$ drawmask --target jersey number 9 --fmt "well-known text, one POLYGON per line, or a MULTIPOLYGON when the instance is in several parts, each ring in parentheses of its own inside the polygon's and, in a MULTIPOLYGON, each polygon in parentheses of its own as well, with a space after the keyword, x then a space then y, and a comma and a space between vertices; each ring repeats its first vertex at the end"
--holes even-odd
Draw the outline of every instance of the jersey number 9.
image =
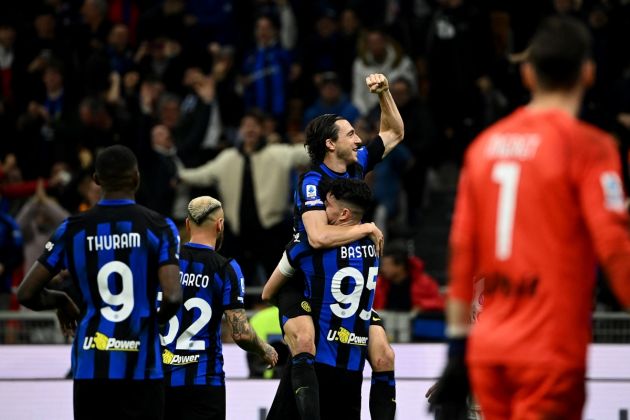
MULTIPOLYGON (((344 267, 335 273, 332 279, 331 292, 333 296, 338 303, 329 305, 331 310, 338 318, 348 318, 354 315, 359 308, 359 306, 364 286, 368 290, 374 290, 376 286, 376 279, 378 272, 378 267, 369 267, 367 283, 361 271, 353 267, 344 267), (348 277, 352 278, 355 283, 354 288, 349 294, 345 294, 341 289, 342 280, 348 277)), ((371 312, 364 309, 359 314, 361 319, 366 320, 370 319, 371 312)))

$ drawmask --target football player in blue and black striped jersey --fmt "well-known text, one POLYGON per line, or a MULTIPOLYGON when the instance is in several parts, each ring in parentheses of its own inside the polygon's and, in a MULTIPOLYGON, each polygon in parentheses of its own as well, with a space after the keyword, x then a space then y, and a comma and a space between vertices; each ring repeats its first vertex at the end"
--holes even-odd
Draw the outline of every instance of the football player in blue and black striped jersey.
POLYGON ((183 289, 184 303, 175 316, 171 318, 162 338, 166 388, 165 419, 208 420, 225 420, 225 388, 221 336, 221 319, 224 314, 232 330, 232 338, 243 349, 259 355, 267 364, 274 366, 277 361, 277 354, 274 348, 260 339, 249 324, 244 308, 244 279, 238 263, 234 260, 223 257, 217 252, 221 245, 224 231, 224 216, 221 203, 212 197, 202 196, 189 201, 186 228, 191 240, 182 246, 180 257, 180 279, 183 289))
MULTIPOLYGON (((381 112, 379 135, 365 146, 350 123, 339 116, 330 114, 317 117, 309 123, 306 129, 306 146, 314 166, 300 178, 295 195, 295 235, 306 233, 309 244, 317 249, 336 247, 367 237, 373 240, 379 253, 382 246, 383 235, 372 222, 347 226, 329 225, 325 212, 324 199, 320 191, 320 182, 327 179, 361 179, 397 145, 404 139, 404 124, 389 90, 387 78, 381 74, 371 74, 366 79, 366 84, 370 91, 378 95, 381 112)), ((278 294, 278 304, 281 316, 285 318, 283 329, 293 357, 292 362, 295 367, 292 380, 301 416, 305 420, 318 420, 313 407, 317 405, 317 379, 312 368, 312 360, 315 354, 314 329, 310 315, 301 304, 303 297, 299 282, 289 282, 278 294)), ((373 420, 393 420, 395 413, 394 353, 389 343, 380 317, 373 311, 368 356, 373 372, 370 399, 370 410, 373 420)))
MULTIPOLYGON (((364 364, 368 353, 368 341, 379 262, 379 256, 374 243, 368 237, 334 248, 317 250, 310 245, 305 233, 297 235, 287 248, 275 274, 304 286, 302 305, 314 321, 316 352, 313 365, 318 377, 319 387, 320 417, 324 419, 332 418, 359 419, 361 408, 361 388, 364 364)), ((336 226, 354 226, 360 223, 364 213, 371 203, 371 191, 364 181, 348 179, 337 179, 322 186, 328 222, 336 226)), ((268 419, 294 418, 297 414, 297 407, 290 383, 293 373, 283 377, 270 412, 268 419)), ((274 289, 265 291, 273 295, 274 289)), ((291 364, 289 370, 297 367, 291 364)))
POLYGON ((173 221, 133 202, 139 182, 137 162, 131 150, 123 146, 113 146, 103 150, 96 158, 94 180, 102 189, 102 198, 92 210, 68 218, 61 224, 46 245, 43 253, 27 274, 18 291, 18 298, 23 305, 35 310, 58 308, 63 329, 75 333, 72 349, 72 371, 74 379, 74 419, 138 419, 163 419, 164 385, 158 326, 167 322, 176 312, 182 302, 182 292, 178 276, 179 268, 178 259, 179 237, 173 221), (46 289, 47 283, 62 269, 68 270, 82 299, 75 304, 65 293, 46 289), (155 304, 159 282, 164 298, 158 311, 155 304))

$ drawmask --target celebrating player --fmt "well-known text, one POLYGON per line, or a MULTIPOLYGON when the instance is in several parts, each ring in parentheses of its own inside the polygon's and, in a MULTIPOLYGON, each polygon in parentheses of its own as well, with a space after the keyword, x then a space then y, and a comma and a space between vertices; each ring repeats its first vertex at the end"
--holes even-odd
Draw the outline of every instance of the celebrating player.
POLYGON ((163 359, 165 371, 166 392, 165 419, 207 419, 220 420, 225 419, 225 386, 221 339, 221 319, 224 314, 231 327, 233 340, 243 349, 257 354, 273 367, 277 361, 277 353, 270 345, 261 341, 249 324, 244 308, 244 279, 237 261, 225 258, 216 252, 221 247, 224 231, 224 217, 221 203, 212 197, 202 196, 189 201, 186 228, 191 241, 183 245, 180 255, 180 280, 183 286, 184 304, 174 317, 170 319, 166 333, 163 337, 163 359))
MULTIPOLYGON (((339 418, 360 419, 362 373, 368 349, 368 340, 379 259, 375 244, 367 237, 336 248, 316 250, 310 245, 303 231, 290 244, 279 266, 279 274, 302 287, 306 284, 305 296, 309 305, 308 310, 315 326, 317 347, 313 365, 319 381, 319 413, 323 419, 339 418)), ((357 226, 371 202, 371 193, 364 181, 341 178, 332 181, 322 194, 325 198, 327 220, 334 226, 357 226)), ((299 418, 296 401, 289 383, 294 376, 289 371, 297 367, 294 363, 286 368, 267 419, 299 418)))
POLYGON ((135 203, 133 199, 139 183, 136 157, 127 147, 113 146, 103 150, 96 158, 94 180, 102 189, 102 198, 93 209, 67 219, 60 225, 46 246, 43 254, 26 275, 18 291, 19 302, 35 311, 58 308, 63 329, 68 332, 76 331, 72 353, 72 369, 74 380, 74 419, 162 419, 164 406, 164 385, 157 323, 164 324, 175 314, 181 303, 182 292, 178 276, 178 258, 179 238, 173 221, 135 203), (65 293, 46 289, 46 285, 61 269, 68 269, 82 297, 77 307, 65 293), (154 304, 159 282, 164 296, 158 313, 154 304))
POLYGON ((580 419, 585 398, 584 382, 587 344, 590 340, 592 298, 597 258, 603 267, 617 296, 625 307, 630 307, 630 239, 625 199, 620 179, 620 160, 613 141, 608 135, 576 118, 585 90, 594 81, 594 66, 590 58, 591 41, 587 28, 577 20, 567 17, 554 17, 546 20, 536 33, 528 50, 528 58, 521 68, 524 81, 533 94, 530 103, 483 132, 469 148, 461 175, 450 240, 451 253, 447 332, 451 339, 449 363, 432 398, 434 402, 463 402, 467 395, 464 358, 466 348, 471 382, 485 419, 580 419), (484 278, 484 312, 473 328, 466 346, 474 278, 484 278))
MULTIPOLYGON (((324 206, 324 197, 320 195, 320 181, 327 179, 354 178, 361 179, 404 138, 403 122, 389 90, 387 78, 381 74, 371 74, 366 79, 366 83, 371 92, 378 95, 381 111, 379 136, 362 148, 362 142, 349 122, 341 117, 329 114, 320 116, 311 121, 306 128, 306 144, 313 165, 312 169, 301 176, 295 195, 294 231, 298 234, 306 233, 309 244, 316 249, 334 248, 369 236, 375 243, 378 252, 382 246, 383 235, 374 224, 369 223, 346 226, 329 225, 324 206)), ((316 412, 318 386, 312 363, 315 353, 315 330, 303 293, 303 287, 297 282, 290 282, 279 293, 278 304, 286 339, 292 355, 293 373, 292 382, 302 419, 317 419, 316 412)), ((389 343, 380 317, 373 312, 368 354, 373 373, 370 400, 370 410, 373 419, 380 420, 393 419, 395 414, 394 354, 389 343)))

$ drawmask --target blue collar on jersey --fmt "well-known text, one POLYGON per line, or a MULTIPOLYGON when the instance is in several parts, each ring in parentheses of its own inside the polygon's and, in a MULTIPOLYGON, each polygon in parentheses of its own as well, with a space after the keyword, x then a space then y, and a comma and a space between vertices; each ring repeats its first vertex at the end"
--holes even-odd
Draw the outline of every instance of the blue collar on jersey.
POLYGON ((135 204, 135 201, 130 199, 103 199, 98 202, 97 205, 110 206, 119 206, 126 205, 135 204))
POLYGON ((200 249, 207 249, 214 250, 214 247, 207 245, 197 243, 189 242, 188 242, 183 245, 187 246, 200 249))
POLYGON ((334 178, 348 178, 349 176, 348 172, 341 173, 334 171, 326 166, 324 163, 320 163, 320 168, 330 176, 334 178))

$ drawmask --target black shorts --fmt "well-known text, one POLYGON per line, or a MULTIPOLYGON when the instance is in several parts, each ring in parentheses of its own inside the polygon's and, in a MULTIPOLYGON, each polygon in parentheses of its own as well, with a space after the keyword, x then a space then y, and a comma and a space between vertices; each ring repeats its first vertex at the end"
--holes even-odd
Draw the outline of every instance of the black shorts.
MULTIPOLYGON (((359 420, 361 412, 361 390, 363 378, 362 372, 346 370, 316 363, 315 368, 319 384, 320 414, 320 419, 331 419, 342 418, 346 420, 359 420)), ((300 419, 291 382, 291 373, 292 365, 290 361, 285 368, 271 407, 266 420, 277 420, 300 419)))
POLYGON ((177 420, 181 419, 192 420, 225 420, 226 416, 226 399, 225 386, 191 386, 166 387, 165 392, 165 420, 177 420))
POLYGON ((93 380, 74 380, 73 392, 74 396, 74 420, 122 419, 147 420, 164 420, 164 383, 163 379, 155 380, 117 380, 95 379, 93 380))
POLYGON ((280 290, 278 293, 277 304, 279 311, 280 325, 283 326, 290 319, 304 315, 311 316, 312 307, 309 299, 304 296, 304 284, 300 275, 300 278, 293 278, 286 283, 280 290))

